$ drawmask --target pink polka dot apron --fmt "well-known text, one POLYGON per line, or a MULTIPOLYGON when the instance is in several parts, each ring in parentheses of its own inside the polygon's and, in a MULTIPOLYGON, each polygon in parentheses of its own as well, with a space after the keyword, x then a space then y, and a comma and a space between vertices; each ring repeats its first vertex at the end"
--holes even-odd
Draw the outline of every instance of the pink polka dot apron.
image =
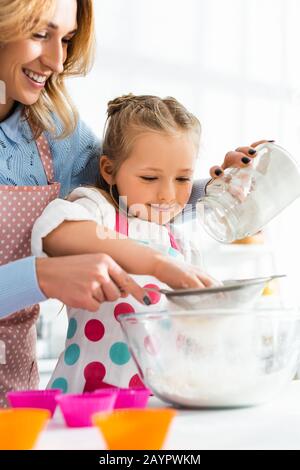
MULTIPOLYGON (((54 372, 47 387, 62 389, 64 393, 74 393, 89 392, 110 386, 123 387, 144 387, 136 366, 130 352, 117 317, 121 314, 128 313, 166 310, 167 299, 154 292, 148 292, 152 302, 150 306, 143 305, 131 296, 114 302, 106 302, 101 305, 97 312, 90 312, 72 308, 68 308, 68 328, 65 349, 61 354, 54 372)), ((143 287, 166 287, 155 278, 150 276, 134 276, 135 280, 143 287)), ((117 213, 115 230, 119 233, 123 233, 128 237, 128 222, 126 217, 117 213)), ((182 257, 173 235, 169 232, 171 246, 169 250, 171 256, 182 257)), ((150 337, 144 336, 144 346, 148 354, 156 353, 150 337)))
MULTIPOLYGON (((60 184, 53 181, 54 177, 53 163, 49 146, 46 138, 42 135, 36 141, 37 148, 47 177, 48 184, 44 186, 0 186, 0 266, 31 255, 31 234, 33 225, 44 209, 51 201, 58 197, 60 189, 60 184)), ((39 304, 16 312, 5 318, 0 320, 0 340, 4 348, 4 364, 0 363, 0 407, 7 407, 6 396, 7 391, 32 389, 37 388, 39 380, 36 358, 36 323, 39 313, 39 304)))

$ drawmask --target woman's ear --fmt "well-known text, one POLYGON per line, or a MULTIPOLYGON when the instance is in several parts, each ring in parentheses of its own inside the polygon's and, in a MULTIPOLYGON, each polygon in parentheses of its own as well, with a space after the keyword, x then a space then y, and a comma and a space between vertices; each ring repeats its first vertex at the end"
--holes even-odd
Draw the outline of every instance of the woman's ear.
POLYGON ((106 155, 102 155, 100 158, 99 166, 100 172, 101 175, 108 185, 112 185, 113 183, 113 178, 112 174, 113 170, 112 163, 108 156, 106 155))

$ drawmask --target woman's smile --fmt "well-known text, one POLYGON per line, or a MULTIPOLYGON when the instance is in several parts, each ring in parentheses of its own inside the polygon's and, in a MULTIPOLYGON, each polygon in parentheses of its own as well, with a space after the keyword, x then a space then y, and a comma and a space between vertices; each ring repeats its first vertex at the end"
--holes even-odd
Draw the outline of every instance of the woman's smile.
POLYGON ((22 68, 22 71, 26 78, 29 84, 36 89, 39 90, 43 89, 45 87, 46 81, 49 77, 49 76, 42 74, 37 73, 31 70, 26 68, 22 68))

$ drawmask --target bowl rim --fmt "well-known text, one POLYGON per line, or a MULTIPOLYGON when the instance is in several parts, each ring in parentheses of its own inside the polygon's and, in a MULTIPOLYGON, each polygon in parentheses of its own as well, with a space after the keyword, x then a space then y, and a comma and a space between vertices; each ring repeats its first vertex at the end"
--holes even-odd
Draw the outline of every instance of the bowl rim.
POLYGON ((160 319, 171 319, 175 317, 179 318, 181 317, 186 318, 206 316, 211 316, 212 318, 223 317, 235 317, 239 316, 244 318, 253 316, 255 317, 275 319, 281 319, 290 321, 293 320, 300 319, 300 308, 294 307, 281 307, 268 308, 262 307, 264 308, 226 308, 211 308, 188 310, 170 310, 154 311, 150 312, 148 311, 133 313, 119 314, 118 319, 121 324, 127 320, 148 320, 151 318, 160 319))

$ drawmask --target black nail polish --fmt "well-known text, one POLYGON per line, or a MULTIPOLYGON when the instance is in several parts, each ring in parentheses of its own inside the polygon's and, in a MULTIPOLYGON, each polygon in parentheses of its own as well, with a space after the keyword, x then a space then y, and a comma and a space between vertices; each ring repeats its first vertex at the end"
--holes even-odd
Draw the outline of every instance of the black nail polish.
POLYGON ((268 140, 269 143, 274 143, 276 141, 274 140, 268 140))
POLYGON ((251 160, 251 159, 247 157, 243 157, 241 160, 244 164, 248 164, 251 160))
POLYGON ((255 151, 257 150, 250 148, 248 152, 248 154, 253 155, 257 152, 255 151))
POLYGON ((218 176, 219 176, 223 173, 221 169, 216 169, 215 171, 215 175, 218 176))
POLYGON ((144 296, 143 298, 144 304, 148 306, 151 305, 151 300, 148 296, 144 296))

